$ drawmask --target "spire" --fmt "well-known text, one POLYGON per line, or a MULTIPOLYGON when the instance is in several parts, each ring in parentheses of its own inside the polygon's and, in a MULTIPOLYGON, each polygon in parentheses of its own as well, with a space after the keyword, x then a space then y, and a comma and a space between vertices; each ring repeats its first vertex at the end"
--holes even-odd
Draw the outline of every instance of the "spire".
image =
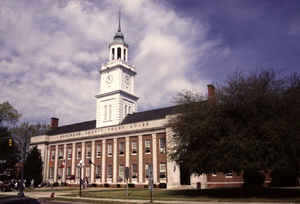
POLYGON ((118 32, 121 32, 121 11, 119 9, 119 20, 118 24, 119 22, 118 27, 118 32))
POLYGON ((113 39, 114 39, 114 42, 120 43, 124 43, 124 37, 122 32, 121 31, 121 13, 119 9, 118 24, 118 29, 113 39))

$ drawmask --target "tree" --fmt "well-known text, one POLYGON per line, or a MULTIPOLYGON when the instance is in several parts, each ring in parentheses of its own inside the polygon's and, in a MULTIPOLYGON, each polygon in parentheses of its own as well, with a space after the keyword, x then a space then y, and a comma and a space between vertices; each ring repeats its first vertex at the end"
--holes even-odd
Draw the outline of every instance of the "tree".
POLYGON ((16 123, 21 116, 15 108, 8 102, 5 102, 0 104, 0 126, 4 126, 5 124, 3 123, 10 124, 16 124, 16 123))
POLYGON ((9 144, 9 140, 12 139, 11 131, 10 126, 15 125, 21 115, 20 115, 16 109, 7 102, 5 102, 0 104, 0 158, 1 162, 0 167, 0 174, 5 174, 6 176, 9 172, 9 175, 14 177, 15 175, 15 165, 19 158, 18 155, 18 151, 17 146, 16 146, 14 141, 12 141, 12 145, 10 147, 9 144))
MULTIPOLYGON (((35 145, 29 152, 27 158, 25 162, 24 169, 24 176, 27 182, 29 182, 33 179, 34 181, 34 185, 36 186, 40 184, 42 182, 43 176, 42 177, 43 164, 40 151, 39 150, 35 145)), ((28 183, 27 184, 28 187, 28 183)))
POLYGON ((280 76, 272 71, 263 71, 259 73, 246 75, 242 73, 236 73, 232 76, 228 78, 224 84, 217 87, 215 99, 210 101, 203 101, 203 97, 199 97, 199 94, 188 92, 181 93, 177 99, 178 105, 178 115, 170 120, 170 124, 174 131, 173 140, 176 145, 171 150, 171 158, 179 163, 183 163, 189 167, 191 173, 210 173, 218 171, 225 172, 229 170, 239 172, 249 169, 263 170, 266 171, 275 169, 279 167, 285 167, 299 170, 300 140, 299 141, 300 127, 300 74, 293 74, 289 76, 280 76))

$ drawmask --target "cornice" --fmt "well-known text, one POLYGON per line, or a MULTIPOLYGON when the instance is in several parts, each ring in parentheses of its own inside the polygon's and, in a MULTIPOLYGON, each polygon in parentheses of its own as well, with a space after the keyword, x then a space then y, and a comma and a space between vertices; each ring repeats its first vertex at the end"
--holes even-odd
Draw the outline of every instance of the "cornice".
POLYGON ((113 95, 115 94, 119 94, 128 98, 132 98, 130 99, 137 101, 139 98, 138 97, 126 92, 122 90, 117 90, 115 91, 114 91, 102 94, 99 94, 94 97, 99 98, 101 98, 107 96, 113 95))

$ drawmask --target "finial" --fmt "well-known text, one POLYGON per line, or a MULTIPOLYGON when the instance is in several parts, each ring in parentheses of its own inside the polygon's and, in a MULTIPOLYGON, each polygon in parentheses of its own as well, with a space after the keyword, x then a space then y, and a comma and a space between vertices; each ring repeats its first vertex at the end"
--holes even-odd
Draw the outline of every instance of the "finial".
POLYGON ((119 8, 119 19, 118 32, 121 32, 121 22, 120 24, 121 18, 121 12, 119 8))

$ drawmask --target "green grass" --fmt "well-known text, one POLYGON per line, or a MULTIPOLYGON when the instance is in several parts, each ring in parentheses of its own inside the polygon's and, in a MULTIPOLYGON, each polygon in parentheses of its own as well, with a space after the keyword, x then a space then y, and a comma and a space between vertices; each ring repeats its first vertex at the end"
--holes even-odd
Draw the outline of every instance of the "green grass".
MULTIPOLYGON (((130 204, 135 204, 137 203, 133 203, 129 201, 120 202, 114 201, 106 201, 96 200, 98 201, 94 200, 81 200, 74 198, 58 198, 52 199, 48 198, 44 198, 39 200, 56 201, 68 201, 74 203, 78 202, 79 203, 84 203, 101 204, 125 204, 123 203, 130 204)), ((150 202, 147 202, 144 204, 148 203, 150 202)))
MULTIPOLYGON (((300 202, 300 189, 261 189, 255 192, 251 191, 245 191, 239 188, 226 189, 217 189, 195 190, 174 190, 154 189, 153 196, 153 200, 165 200, 176 201, 180 200, 185 201, 206 201, 241 202, 300 202)), ((123 199, 127 199, 125 189, 100 189, 102 190, 84 191, 82 193, 82 197, 100 198, 123 199)), ((133 199, 150 200, 150 195, 149 190, 145 189, 129 189, 129 194, 128 199, 133 199)), ((71 196, 77 196, 78 192, 68 195, 71 196)))
POLYGON ((45 192, 49 192, 56 191, 54 192, 61 191, 72 191, 77 190, 80 188, 78 187, 44 187, 42 188, 38 188, 30 189, 26 188, 27 191, 32 191, 45 192))

